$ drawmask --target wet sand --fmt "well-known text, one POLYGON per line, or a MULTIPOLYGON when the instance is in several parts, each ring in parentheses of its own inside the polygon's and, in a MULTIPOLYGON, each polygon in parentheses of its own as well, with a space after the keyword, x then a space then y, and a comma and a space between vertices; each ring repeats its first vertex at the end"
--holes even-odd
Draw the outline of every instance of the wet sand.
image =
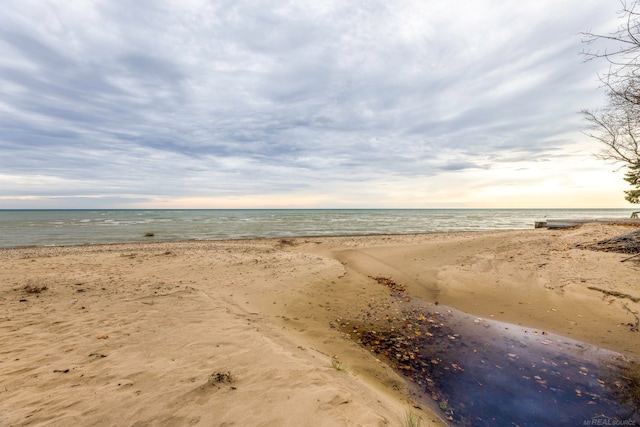
POLYGON ((416 401, 438 413, 455 426, 522 426, 580 425, 603 416, 622 425, 640 424, 640 367, 624 355, 542 330, 537 330, 489 319, 476 317, 440 304, 428 303, 408 295, 401 285, 387 279, 376 278, 378 282, 392 289, 391 297, 371 302, 366 313, 338 320, 340 328, 356 342, 400 372, 410 381, 416 401))
POLYGON ((544 330, 611 350, 633 359, 639 358, 638 332, 631 331, 640 296, 639 265, 633 260, 622 263, 626 255, 577 249, 574 245, 594 242, 628 232, 629 227, 587 224, 577 229, 419 235, 247 240, 237 241, 156 243, 56 248, 9 249, 0 251, 0 300, 5 310, 0 315, 0 425, 260 425, 264 426, 333 425, 401 425, 408 411, 422 417, 424 425, 441 425, 440 414, 414 402, 404 376, 387 365, 371 351, 358 345, 340 327, 340 320, 354 318, 371 310, 371 304, 389 297, 390 290, 370 277, 385 276, 405 286, 408 297, 449 306, 476 316, 544 330))

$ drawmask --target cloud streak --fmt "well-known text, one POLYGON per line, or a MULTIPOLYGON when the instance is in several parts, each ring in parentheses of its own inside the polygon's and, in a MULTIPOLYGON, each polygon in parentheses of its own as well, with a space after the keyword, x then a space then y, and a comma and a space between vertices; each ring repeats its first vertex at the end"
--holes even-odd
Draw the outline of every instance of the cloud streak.
MULTIPOLYGON (((614 23, 615 7, 596 1, 539 2, 523 5, 487 0, 436 6, 422 2, 312 2, 176 1, 101 2, 8 0, 0 15, 0 169, 0 207, 39 207, 37 203, 93 207, 98 199, 123 207, 162 201, 163 207, 188 199, 209 207, 228 197, 260 207, 271 206, 268 198, 277 196, 278 206, 344 206, 350 198, 363 206, 393 207, 386 202, 416 185, 428 186, 453 173, 458 186, 495 167, 517 170, 527 162, 557 159, 561 166, 564 154, 582 141, 577 110, 597 105, 596 64, 581 64, 579 30, 614 23), (375 198, 360 198, 374 187, 375 198)), ((571 167, 545 173, 568 174, 571 167)), ((426 196, 415 203, 428 203, 426 196)))

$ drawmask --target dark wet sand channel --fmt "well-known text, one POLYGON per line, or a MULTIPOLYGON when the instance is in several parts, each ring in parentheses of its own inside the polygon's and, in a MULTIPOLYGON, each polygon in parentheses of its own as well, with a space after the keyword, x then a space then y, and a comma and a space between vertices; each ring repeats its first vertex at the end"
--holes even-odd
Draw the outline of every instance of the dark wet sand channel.
POLYGON ((617 353, 551 333, 473 316, 450 308, 408 297, 402 288, 389 279, 375 278, 391 288, 394 297, 387 302, 369 302, 369 310, 356 318, 339 320, 341 329, 362 345, 405 375, 413 385, 416 399, 437 412, 451 425, 475 426, 624 425, 640 425, 640 371, 638 364, 617 353))

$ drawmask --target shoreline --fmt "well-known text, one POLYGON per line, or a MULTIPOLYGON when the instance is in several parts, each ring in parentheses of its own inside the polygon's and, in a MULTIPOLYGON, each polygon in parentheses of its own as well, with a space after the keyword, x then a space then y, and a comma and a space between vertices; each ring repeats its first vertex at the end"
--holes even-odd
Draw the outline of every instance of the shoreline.
POLYGON ((625 233, 630 227, 593 224, 570 230, 505 230, 391 235, 318 236, 221 240, 198 240, 11 248, 0 249, 5 271, 0 273, 0 300, 8 308, 0 323, 0 338, 6 345, 0 360, 0 375, 7 379, 0 396, 0 421, 10 425, 23 425, 79 423, 160 422, 167 425, 236 423, 240 425, 299 425, 301 420, 318 419, 318 425, 345 424, 398 425, 409 410, 421 415, 425 425, 440 425, 437 414, 414 408, 404 378, 366 352, 333 326, 335 319, 368 309, 368 302, 388 296, 388 291, 368 276, 387 276, 404 285, 411 297, 450 306, 472 315, 552 332, 618 352, 637 361, 636 334, 623 325, 633 319, 621 307, 622 303, 637 311, 640 304, 588 289, 594 287, 640 297, 635 264, 618 262, 625 255, 575 249, 571 246, 625 233), (25 286, 47 287, 38 293, 28 293, 25 286), (243 410, 250 404, 257 408, 252 415, 243 410), (347 373, 331 367, 338 360, 347 373), (233 374, 234 383, 226 383, 226 372, 233 374), (113 414, 109 407, 120 407, 122 414, 113 414))
POLYGON ((45 248, 82 248, 118 246, 126 246, 130 245, 135 246, 173 244, 205 243, 216 243, 249 242, 272 241, 277 242, 285 240, 293 240, 357 238, 381 238, 394 237, 398 238, 414 236, 449 235, 462 234, 495 233, 534 230, 534 227, 525 229, 466 230, 456 231, 438 231, 418 233, 390 233, 347 234, 319 235, 279 236, 224 238, 199 239, 155 240, 143 237, 142 240, 117 242, 98 242, 94 243, 62 244, 36 245, 14 246, 0 247, 0 251, 45 248))
POLYGON ((165 244, 178 243, 176 244, 207 242, 246 242, 266 240, 280 241, 281 240, 306 239, 343 238, 374 237, 391 237, 416 236, 438 234, 467 233, 483 233, 498 232, 521 231, 526 229, 511 229, 507 230, 485 230, 426 232, 422 233, 391 233, 387 234, 383 233, 353 234, 317 235, 275 236, 263 237, 259 236, 253 237, 223 238, 199 239, 155 240, 143 237, 142 240, 117 242, 77 243, 79 244, 60 244, 38 245, 12 246, 0 247, 0 251, 7 250, 13 250, 43 248, 69 248, 78 247, 80 248, 98 246, 132 245, 159 244, 165 244))

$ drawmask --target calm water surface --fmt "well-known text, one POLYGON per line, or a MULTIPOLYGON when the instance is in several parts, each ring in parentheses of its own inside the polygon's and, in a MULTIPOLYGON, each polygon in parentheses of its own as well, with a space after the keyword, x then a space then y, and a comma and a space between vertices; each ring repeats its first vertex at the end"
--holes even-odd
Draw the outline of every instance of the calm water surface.
POLYGON ((384 317, 368 311, 361 319, 343 320, 340 326, 357 342, 386 360, 391 366, 410 379, 420 400, 454 426, 527 426, 640 425, 640 369, 623 355, 549 332, 472 316, 449 307, 439 306, 413 298, 408 303, 402 294, 397 300, 395 313, 384 317))

